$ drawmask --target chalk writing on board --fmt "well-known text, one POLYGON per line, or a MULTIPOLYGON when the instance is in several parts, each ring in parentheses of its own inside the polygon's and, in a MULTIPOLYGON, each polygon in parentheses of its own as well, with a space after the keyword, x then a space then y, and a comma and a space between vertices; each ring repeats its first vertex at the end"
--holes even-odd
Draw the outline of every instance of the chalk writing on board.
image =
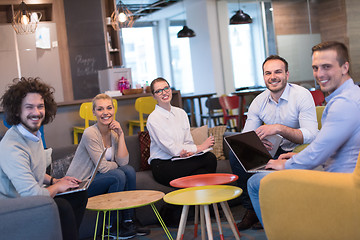
POLYGON ((77 68, 77 76, 85 76, 90 75, 97 74, 98 71, 94 68, 96 60, 94 59, 96 58, 85 58, 81 55, 77 55, 75 58, 75 60, 77 68))

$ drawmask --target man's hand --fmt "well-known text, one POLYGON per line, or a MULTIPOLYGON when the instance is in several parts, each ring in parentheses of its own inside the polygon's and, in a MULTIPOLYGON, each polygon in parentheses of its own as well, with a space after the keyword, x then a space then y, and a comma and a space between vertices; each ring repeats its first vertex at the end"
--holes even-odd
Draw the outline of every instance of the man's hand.
POLYGON ((297 153, 290 152, 289 153, 281 154, 277 160, 269 160, 269 161, 266 166, 266 170, 267 169, 284 170, 285 168, 285 162, 297 153))
POLYGON ((259 138, 262 140, 266 137, 268 136, 277 134, 281 132, 280 129, 282 125, 278 124, 272 124, 270 125, 263 125, 256 129, 255 131, 259 138))

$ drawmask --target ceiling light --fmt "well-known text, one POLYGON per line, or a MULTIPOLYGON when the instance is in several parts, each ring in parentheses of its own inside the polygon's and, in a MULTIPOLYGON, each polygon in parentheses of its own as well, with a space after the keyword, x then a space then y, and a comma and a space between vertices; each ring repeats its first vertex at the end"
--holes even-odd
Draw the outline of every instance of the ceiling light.
POLYGON ((41 13, 31 12, 26 4, 22 1, 18 8, 14 13, 13 16, 12 25, 14 29, 17 34, 28 34, 33 33, 36 31, 37 25, 40 20, 42 16, 41 13))
POLYGON ((111 15, 111 23, 112 27, 116 30, 119 30, 124 27, 132 27, 134 23, 134 18, 132 12, 120 1, 115 10, 111 15))
POLYGON ((240 1, 238 1, 239 9, 240 10, 236 11, 235 15, 233 15, 230 19, 230 24, 245 24, 252 23, 252 18, 247 14, 243 12, 240 8, 240 1))
POLYGON ((196 35, 194 31, 193 30, 189 28, 185 25, 182 30, 181 30, 177 33, 177 37, 179 38, 190 37, 195 37, 196 35))

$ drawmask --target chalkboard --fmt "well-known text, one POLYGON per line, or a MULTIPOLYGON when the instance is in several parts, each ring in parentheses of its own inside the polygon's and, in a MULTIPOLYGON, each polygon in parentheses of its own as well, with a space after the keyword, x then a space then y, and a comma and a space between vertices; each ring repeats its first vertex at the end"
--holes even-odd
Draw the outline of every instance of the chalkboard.
POLYGON ((102 13, 101 0, 64 0, 64 4, 68 42, 73 90, 75 100, 80 99, 92 98, 100 92, 98 82, 98 70, 102 70, 107 68, 107 62, 105 44, 103 18, 102 13))

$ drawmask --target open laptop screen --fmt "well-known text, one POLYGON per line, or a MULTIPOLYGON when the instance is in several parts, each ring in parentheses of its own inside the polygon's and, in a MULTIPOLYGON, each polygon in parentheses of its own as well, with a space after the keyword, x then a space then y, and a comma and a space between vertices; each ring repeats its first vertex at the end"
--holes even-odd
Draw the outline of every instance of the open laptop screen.
POLYGON ((226 141, 233 152, 246 170, 249 170, 260 167, 264 165, 272 158, 271 156, 263 144, 254 131, 243 133, 226 137, 226 141))

